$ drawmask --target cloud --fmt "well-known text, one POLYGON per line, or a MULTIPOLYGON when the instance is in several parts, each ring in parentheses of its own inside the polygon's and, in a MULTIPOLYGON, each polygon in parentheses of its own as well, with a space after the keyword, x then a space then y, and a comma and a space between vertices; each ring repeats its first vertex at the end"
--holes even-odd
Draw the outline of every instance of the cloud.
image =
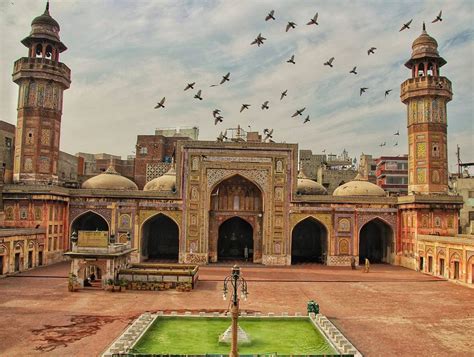
MULTIPOLYGON (((51 5, 51 14, 61 25, 61 38, 69 48, 60 59, 72 69, 73 83, 65 95, 61 143, 62 150, 74 153, 79 151, 106 152, 123 155, 131 153, 138 134, 152 134, 157 127, 199 126, 201 139, 213 141, 222 129, 239 126, 253 129, 274 128, 274 140, 299 143, 300 148, 338 153, 346 148, 354 158, 362 152, 380 155, 406 153, 406 107, 398 100, 400 84, 411 75, 403 65, 411 53, 411 43, 420 34, 422 20, 427 21, 428 32, 438 40, 440 53, 448 62, 441 72, 453 82, 454 97, 448 108, 450 161, 453 148, 458 143, 462 146, 466 161, 473 160, 474 146, 472 136, 474 66, 471 21, 474 7, 470 1, 337 1, 315 3, 306 1, 154 1, 150 0, 58 1, 51 5), (202 89, 204 101, 194 100, 192 91, 183 92, 185 83, 197 82, 196 87, 202 89), (294 110, 305 106, 312 122, 302 125, 302 118, 290 118, 294 110), (222 109, 225 123, 215 126, 211 113, 214 108, 222 109), (213 88, 209 88, 230 70, 232 82, 213 88), (261 48, 249 44, 260 32, 268 39, 261 48), (154 105, 164 95, 167 109, 153 110, 154 105), (439 9, 443 9, 444 22, 431 24, 439 9), (263 17, 274 8, 276 20, 265 22, 263 17), (413 18, 411 30, 399 31, 401 25, 413 18), (318 27, 305 24, 319 12, 318 27), (286 21, 297 22, 296 29, 285 32, 286 21), (241 103, 252 103, 250 110, 239 113, 241 103), (324 61, 334 56, 334 69, 323 65, 324 61), (270 100, 270 110, 262 111, 259 106, 266 100, 270 100), (280 92, 288 88, 288 96, 280 102, 280 92), (377 47, 375 55, 367 56, 367 48, 377 47), (294 53, 296 66, 285 62, 294 53), (360 86, 370 88, 363 96, 359 95, 360 86), (348 73, 356 65, 358 76, 348 73), (394 89, 388 97, 384 97, 385 89, 394 89), (398 129, 402 135, 397 139, 392 136, 398 129), (387 141, 387 147, 379 148, 378 143, 387 141)), ((29 33, 31 19, 43 12, 42 1, 16 0, 14 6, 1 5, 0 31, 10 34, 2 37, 0 54, 1 74, 0 119, 15 123, 17 87, 11 80, 12 63, 27 52, 19 41, 29 33)))

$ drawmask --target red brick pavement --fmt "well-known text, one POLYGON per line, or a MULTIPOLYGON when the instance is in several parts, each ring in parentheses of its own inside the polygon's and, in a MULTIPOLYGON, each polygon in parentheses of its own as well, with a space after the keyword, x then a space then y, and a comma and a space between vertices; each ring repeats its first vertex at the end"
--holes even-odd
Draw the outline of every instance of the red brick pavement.
MULTIPOLYGON (((305 313, 307 300, 314 299, 320 304, 322 312, 367 356, 419 356, 474 355, 474 290, 403 268, 385 265, 372 265, 370 273, 366 274, 359 270, 310 265, 279 268, 248 265, 242 268, 243 275, 248 279, 249 299, 240 305, 247 311, 305 313)), ((200 268, 200 282, 194 291, 187 293, 173 291, 155 292, 130 291, 115 293, 98 290, 83 290, 72 294, 67 291, 68 264, 63 263, 52 266, 44 267, 24 273, 19 276, 0 279, 0 356, 25 356, 43 354, 50 356, 92 356, 100 354, 134 317, 145 311, 172 310, 185 310, 194 312, 226 309, 228 303, 221 299, 222 278, 230 272, 229 266, 209 266, 200 268)))

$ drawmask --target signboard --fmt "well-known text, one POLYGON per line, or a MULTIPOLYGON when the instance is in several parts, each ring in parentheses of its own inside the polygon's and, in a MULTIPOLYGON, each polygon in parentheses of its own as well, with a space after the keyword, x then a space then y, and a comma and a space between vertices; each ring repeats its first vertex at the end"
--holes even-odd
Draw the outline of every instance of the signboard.
POLYGON ((78 247, 108 247, 108 231, 79 231, 78 236, 78 244, 77 242, 78 247))

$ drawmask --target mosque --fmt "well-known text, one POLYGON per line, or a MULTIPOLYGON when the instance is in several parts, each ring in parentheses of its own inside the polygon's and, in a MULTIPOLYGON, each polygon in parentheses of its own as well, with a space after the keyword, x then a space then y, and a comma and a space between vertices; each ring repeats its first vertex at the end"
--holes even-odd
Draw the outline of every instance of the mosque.
POLYGON ((263 142, 258 134, 231 141, 176 140, 173 166, 163 175, 148 181, 140 191, 135 182, 117 173, 112 166, 106 171, 85 181, 81 188, 69 188, 58 185, 58 162, 64 89, 70 88, 71 71, 58 57, 66 48, 59 36, 60 27, 47 10, 32 21, 30 34, 20 42, 29 49, 27 55, 14 63, 13 81, 19 85, 17 126, 14 153, 13 183, 3 185, 0 242, 3 272, 52 263, 64 259, 63 253, 71 248, 70 236, 83 232, 103 232, 110 241, 131 243, 131 261, 164 260, 183 263, 206 264, 224 261, 245 260, 262 265, 290 265, 301 261, 348 267, 352 260, 395 264, 472 283, 474 262, 474 245, 457 236, 459 211, 463 203, 462 198, 448 194, 447 133, 447 104, 452 98, 451 82, 440 74, 440 68, 447 63, 438 53, 438 43, 424 29, 412 45, 412 55, 405 64, 409 78, 401 84, 401 101, 406 104, 409 151, 409 195, 393 197, 361 175, 337 188, 332 195, 328 195, 325 188, 298 171, 298 144, 263 142))

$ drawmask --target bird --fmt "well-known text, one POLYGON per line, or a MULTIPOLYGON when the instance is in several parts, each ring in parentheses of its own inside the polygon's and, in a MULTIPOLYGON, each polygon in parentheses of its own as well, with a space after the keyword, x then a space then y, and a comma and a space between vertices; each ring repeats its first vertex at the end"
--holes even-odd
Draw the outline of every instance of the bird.
POLYGON ((360 96, 364 93, 365 93, 366 90, 370 88, 365 87, 361 87, 363 88, 360 88, 360 96))
POLYGON ((399 135, 399 130, 397 130, 397 132, 392 135, 395 135, 399 136, 400 134, 399 135))
POLYGON ((251 45, 257 44, 258 46, 259 48, 261 44, 262 45, 263 45, 263 41, 267 39, 265 38, 261 35, 261 34, 260 32, 253 42, 251 42, 251 45))
POLYGON ((442 14, 442 10, 441 10, 434 20, 431 22, 434 23, 440 21, 442 21, 442 17, 441 19, 442 14))
POLYGON ((333 57, 331 57, 328 61, 323 64, 325 65, 329 65, 327 66, 333 67, 332 62, 333 62, 335 58, 333 57))
POLYGON ((223 134, 223 132, 220 132, 219 136, 217 137, 217 141, 223 142, 221 141, 227 140, 227 130, 225 130, 223 134))
POLYGON ((201 96, 201 90, 198 90, 197 94, 193 97, 200 100, 204 100, 203 99, 201 96))
POLYGON ((240 111, 241 112, 245 109, 249 109, 250 104, 242 104, 240 111))
POLYGON ((220 114, 221 110, 217 109, 216 108, 213 112, 213 116, 215 117, 220 114))
POLYGON ((381 147, 382 147, 386 145, 386 142, 384 142, 378 145, 381 147))
POLYGON ((287 89, 281 93, 281 95, 280 100, 282 100, 286 95, 287 97, 287 92, 288 90, 287 89))
POLYGON ((290 59, 285 62, 295 64, 294 57, 296 56, 292 55, 290 59))
POLYGON ((214 84, 210 85, 210 87, 215 87, 219 85, 217 84, 214 84))
POLYGON ((274 130, 272 129, 268 130, 270 129, 264 129, 264 134, 265 132, 266 136, 264 139, 265 142, 268 139, 274 138, 273 137, 272 135, 274 130))
POLYGON ((303 123, 304 124, 310 121, 309 116, 308 114, 303 123))
POLYGON ((322 153, 325 153, 326 151, 326 149, 324 149, 323 148, 322 153))
POLYGON ((368 55, 376 53, 374 51, 377 49, 374 47, 372 47, 367 51, 368 55))
POLYGON ((230 77, 230 72, 229 72, 224 76, 223 76, 221 81, 220 83, 221 85, 227 81, 231 80, 229 79, 230 77))
POLYGON ((385 92, 385 98, 388 94, 389 96, 389 93, 393 90, 391 89, 387 90, 385 92))
POLYGON ((265 18, 265 21, 271 20, 269 19, 275 20, 274 13, 276 12, 273 10, 271 10, 265 18))
POLYGON ((165 97, 163 97, 160 102, 158 102, 156 106, 155 105, 154 109, 157 109, 161 107, 161 108, 165 108, 164 104, 165 100, 165 97))
POLYGON ((310 20, 307 24, 308 25, 318 25, 317 21, 318 15, 318 13, 316 13, 314 17, 311 19, 310 20))
POLYGON ((398 142, 395 142, 394 146, 398 146, 398 142))
POLYGON ((290 23, 289 21, 286 27, 286 32, 288 32, 290 28, 294 28, 293 29, 298 25, 295 23, 290 21, 290 23))
POLYGON ((196 82, 191 82, 193 83, 188 83, 185 88, 184 91, 188 90, 189 89, 194 89, 194 86, 196 82))
POLYGON ((358 67, 353 67, 353 69, 348 73, 352 73, 356 75, 357 75, 356 68, 358 67))
POLYGON ((290 117, 295 117, 299 115, 301 116, 305 109, 305 106, 304 108, 296 110, 296 112, 290 117))
POLYGON ((219 115, 217 116, 215 116, 214 124, 217 125, 218 122, 223 122, 223 117, 219 115))
POLYGON ((268 105, 269 101, 265 101, 262 105, 261 108, 262 110, 267 109, 269 109, 269 106, 268 105))
POLYGON ((404 24, 403 25, 401 29, 398 31, 400 32, 406 29, 410 29, 410 27, 409 27, 411 23, 413 20, 412 18, 410 21, 404 24))

